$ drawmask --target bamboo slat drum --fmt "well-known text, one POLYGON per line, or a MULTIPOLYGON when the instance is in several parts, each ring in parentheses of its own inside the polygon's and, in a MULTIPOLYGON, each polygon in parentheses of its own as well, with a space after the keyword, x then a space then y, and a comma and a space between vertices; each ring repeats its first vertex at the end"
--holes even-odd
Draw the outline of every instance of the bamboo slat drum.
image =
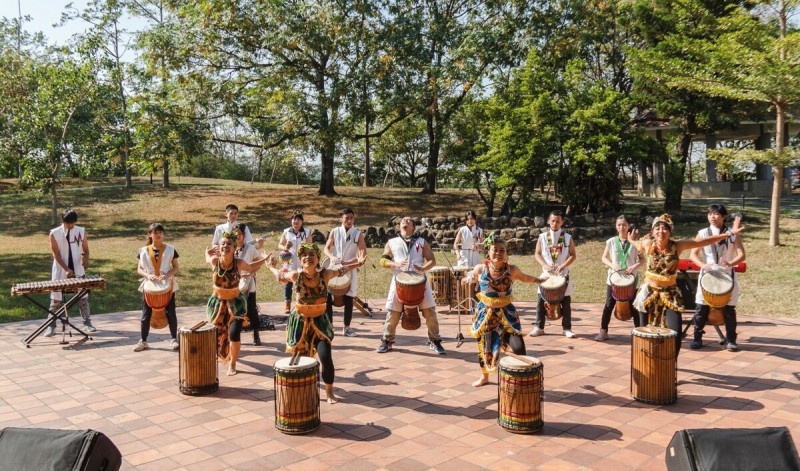
POLYGON ((204 395, 217 392, 219 388, 216 340, 216 327, 210 324, 206 324, 193 330, 187 327, 182 327, 179 332, 179 388, 181 393, 188 395, 204 395))
POLYGON ((274 363, 275 419, 275 427, 282 432, 288 434, 302 434, 311 432, 320 426, 319 389, 319 363, 312 357, 300 356, 296 365, 290 365, 291 358, 283 358, 274 363))
POLYGON ((470 312, 470 303, 469 299, 475 297, 476 280, 466 285, 462 284, 461 280, 469 274, 473 267, 458 266, 452 268, 450 280, 451 291, 450 294, 450 309, 461 314, 470 312))
POLYGON ((632 334, 631 372, 631 394, 634 399, 644 403, 665 405, 675 403, 677 399, 677 355, 675 338, 678 334, 675 330, 660 327, 649 326, 634 328, 632 334))
POLYGON ((535 433, 542 429, 543 425, 542 415, 543 411, 543 365, 537 358, 528 356, 517 357, 505 356, 500 359, 498 369, 498 424, 505 429, 515 433, 535 433))
POLYGON ((450 301, 450 285, 451 279, 449 267, 443 266, 435 266, 428 271, 428 277, 436 306, 447 306, 450 301))

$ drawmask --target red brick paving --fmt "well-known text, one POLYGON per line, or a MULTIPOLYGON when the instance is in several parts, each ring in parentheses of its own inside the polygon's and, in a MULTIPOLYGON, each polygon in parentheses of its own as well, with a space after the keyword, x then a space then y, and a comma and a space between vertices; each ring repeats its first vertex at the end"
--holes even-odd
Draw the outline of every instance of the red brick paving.
MULTIPOLYGON (((425 328, 411 332, 399 330, 394 352, 377 354, 384 312, 377 311, 373 319, 354 313, 358 338, 335 337, 336 391, 343 401, 334 405, 320 403, 322 426, 311 434, 292 437, 274 428, 272 364, 284 355, 284 324, 273 332, 262 332, 263 347, 250 347, 251 333, 243 334, 244 343, 236 377, 220 376, 220 392, 206 397, 185 396, 178 391, 178 353, 169 350, 167 330, 151 331, 150 350, 138 353, 131 351, 139 336, 138 311, 94 316, 99 331, 86 343, 73 336, 67 346, 58 345, 61 336, 36 338, 29 349, 21 342, 38 324, 32 321, 0 325, 0 422, 2 426, 98 430, 109 436, 123 454, 123 469, 257 470, 281 468, 309 471, 318 469, 465 470, 473 469, 610 470, 663 470, 665 448, 675 431, 686 428, 789 427, 796 444, 800 444, 800 321, 740 315, 740 353, 723 351, 712 334, 705 337, 712 342, 700 351, 691 351, 685 341, 679 360, 677 404, 666 406, 645 405, 630 399, 630 325, 612 319, 609 341, 596 343, 601 305, 574 304, 573 326, 578 338, 566 340, 559 325, 547 325, 545 337, 526 337, 527 352, 544 362, 544 429, 535 435, 512 434, 497 425, 497 383, 477 389, 469 385, 479 375, 474 342, 469 338, 456 349, 457 316, 439 313, 446 355, 434 355, 425 345, 425 328)), ((183 308, 179 310, 179 325, 193 325, 204 318, 203 308, 183 308)), ((527 323, 532 319, 532 303, 516 303, 527 323)), ((278 304, 261 303, 262 313, 281 312, 278 304)), ((337 312, 334 324, 341 330, 341 314, 337 312)), ((462 316, 462 333, 467 336, 466 316, 462 316)))

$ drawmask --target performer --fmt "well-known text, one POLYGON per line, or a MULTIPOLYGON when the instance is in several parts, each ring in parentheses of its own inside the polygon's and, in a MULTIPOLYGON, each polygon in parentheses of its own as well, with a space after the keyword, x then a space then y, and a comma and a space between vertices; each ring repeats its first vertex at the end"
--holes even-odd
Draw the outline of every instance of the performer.
MULTIPOLYGON (((287 340, 286 353, 310 356, 318 355, 321 367, 321 375, 326 387, 327 402, 332 404, 339 401, 333 391, 335 373, 331 346, 334 333, 329 314, 307 319, 297 312, 297 304, 315 304, 326 297, 327 283, 331 278, 343 275, 357 266, 363 265, 366 259, 366 251, 360 251, 355 265, 348 265, 336 270, 320 269, 320 248, 315 244, 306 242, 299 245, 297 252, 301 265, 300 269, 287 272, 269 267, 279 281, 293 283, 296 295, 295 305, 290 313, 287 324, 287 340)), ((326 308, 330 311, 330 304, 326 308)))
MULTIPOLYGON (((618 235, 607 240, 601 260, 608 268, 607 281, 607 295, 602 315, 600 331, 594 340, 603 341, 608 339, 608 329, 612 312, 616 305, 616 301, 612 295, 610 276, 614 273, 622 270, 629 275, 637 275, 635 286, 638 281, 637 271, 643 262, 635 245, 628 240, 628 234, 632 232, 629 219, 624 215, 620 215, 616 220, 615 226, 618 235)), ((640 312, 633 310, 633 320, 635 327, 639 327, 642 323, 640 312)))
MULTIPOLYGON (((175 293, 178 289, 178 284, 174 277, 179 271, 178 254, 174 247, 163 242, 164 236, 164 227, 159 223, 152 223, 148 228, 147 245, 141 248, 137 256, 138 260, 137 272, 143 279, 139 287, 139 291, 144 293, 144 281, 155 281, 172 280, 172 291, 170 299, 165 308, 165 312, 171 337, 170 348, 177 351, 179 347, 177 336, 177 320, 175 300, 175 293)), ((149 349, 147 341, 150 329, 150 322, 153 310, 147 303, 143 293, 142 300, 142 316, 140 320, 141 337, 134 349, 134 353, 149 349)))
MULTIPOLYGON (((535 260, 544 268, 540 277, 545 278, 550 273, 567 277, 568 286, 565 292, 565 296, 561 303, 563 335, 568 338, 574 338, 575 334, 571 331, 571 295, 573 291, 573 282, 569 274, 569 266, 576 260, 576 251, 571 235, 561 230, 564 216, 562 211, 556 210, 551 212, 548 218, 549 231, 540 234, 535 250, 535 260)), ((542 298, 540 287, 536 315, 536 327, 530 332, 530 336, 537 336, 544 335, 545 313, 544 299, 542 298)))
POLYGON ((208 300, 206 311, 207 321, 217 327, 217 342, 218 358, 224 362, 230 362, 227 374, 231 376, 236 374, 236 364, 241 346, 240 333, 245 324, 247 310, 245 297, 239 291, 238 285, 242 271, 254 272, 266 261, 266 257, 249 263, 239 258, 235 258, 234 253, 238 233, 234 230, 223 233, 220 240, 220 245, 207 248, 205 258, 212 268, 213 295, 208 300))
MULTIPOLYGON (((381 344, 376 351, 380 353, 389 352, 395 339, 397 324, 399 323, 403 307, 397 297, 396 287, 394 277, 403 271, 425 272, 436 265, 435 257, 433 251, 423 238, 413 236, 415 229, 414 220, 410 217, 403 217, 400 223, 400 231, 401 235, 388 241, 380 261, 380 266, 392 270, 393 278, 390 285, 386 303, 386 316, 381 344)), ((435 309, 435 301, 429 284, 426 283, 424 298, 419 308, 426 322, 430 349, 441 355, 446 353, 441 344, 438 321, 435 309)))
MULTIPOLYGON (((297 247, 308 239, 309 235, 309 230, 304 227, 303 211, 296 210, 292 213, 291 220, 291 226, 284 230, 278 245, 279 251, 291 252, 291 260, 287 265, 288 270, 290 271, 299 269, 301 265, 297 253, 297 247)), ((284 287, 285 314, 290 313, 292 296, 293 283, 288 282, 284 287)))
MULTIPOLYGON (((723 240, 744 230, 743 226, 732 229, 725 233, 710 236, 697 240, 675 240, 670 238, 675 227, 669 214, 663 214, 653 220, 651 233, 640 241, 638 249, 646 254, 646 265, 645 282, 640 286, 633 304, 636 309, 645 314, 649 324, 668 328, 680 333, 681 327, 682 296, 676 284, 678 265, 681 252, 692 249, 709 245, 723 240)), ((679 353, 681 342, 680 334, 674 338, 676 342, 676 354, 679 353)))
MULTIPOLYGON (((86 232, 84 228, 76 225, 78 218, 77 212, 67 208, 62 214, 62 224, 50 231, 49 240, 53 261, 51 273, 51 280, 59 280, 76 277, 83 277, 89 265, 89 250, 86 232)), ((88 294, 78 301, 79 310, 84 326, 88 332, 97 332, 91 321, 88 294)), ((50 312, 55 312, 60 308, 64 297, 62 291, 51 292, 50 312)), ((44 335, 48 337, 55 335, 55 322, 48 329, 44 335)))
MULTIPOLYGON (((246 311, 248 320, 250 325, 253 329, 253 346, 261 346, 259 328, 260 323, 258 309, 256 301, 256 278, 254 272, 242 272, 242 276, 247 278, 246 303, 246 311)), ((237 221, 232 228, 237 232, 236 245, 236 249, 233 257, 241 259, 250 264, 258 260, 259 254, 254 245, 244 243, 245 235, 244 235, 247 230, 247 225, 237 221)), ((255 270, 260 269, 260 264, 255 270)))
MULTIPOLYGON (((226 222, 220 225, 216 226, 212 241, 213 246, 219 245, 223 233, 231 231, 238 218, 238 213, 239 211, 237 206, 233 204, 230 204, 225 207, 226 222)), ((259 239, 254 242, 254 240, 248 228, 245 233, 245 237, 244 244, 251 244, 255 243, 258 250, 262 248, 263 244, 263 240, 259 239)))
MULTIPOLYGON (((333 229, 330 233, 324 249, 325 255, 330 258, 332 265, 350 265, 356 260, 357 253, 366 252, 366 247, 363 234, 354 227, 354 211, 350 208, 345 208, 340 213, 342 225, 333 229)), ((358 283, 358 271, 353 270, 350 287, 344 298, 344 324, 342 332, 344 336, 353 337, 357 336, 356 331, 350 327, 353 310, 353 298, 357 295, 358 283)), ((333 297, 329 293, 327 297, 328 309, 328 314, 331 318, 332 324, 332 307, 333 297)))
MULTIPOLYGON (((703 348, 702 340, 703 330, 707 321, 710 309, 705 303, 700 286, 701 279, 708 271, 715 269, 715 265, 729 273, 733 279, 733 291, 727 305, 722 309, 726 331, 727 351, 738 351, 736 328, 737 327, 736 306, 739 296, 739 282, 733 267, 744 261, 746 256, 741 237, 732 236, 715 244, 693 249, 690 254, 690 259, 701 268, 698 280, 696 296, 696 311, 693 319, 694 329, 694 337, 689 348, 696 349, 703 348)), ((707 216, 709 227, 698 232, 695 240, 701 240, 711 235, 723 234, 729 232, 724 223, 727 213, 725 206, 720 204, 713 204, 708 207, 707 216)), ((735 221, 734 226, 739 224, 740 218, 735 221)))
POLYGON ((482 250, 483 230, 477 224, 477 217, 474 211, 470 210, 465 213, 465 226, 462 226, 457 232, 453 247, 457 254, 457 266, 464 266, 473 267, 480 264, 482 250))
POLYGON ((502 237, 491 234, 485 239, 488 250, 488 257, 483 264, 476 265, 468 277, 462 279, 462 284, 468 285, 477 276, 480 291, 477 295, 478 300, 477 311, 470 333, 478 342, 479 363, 482 371, 481 377, 471 384, 476 387, 487 385, 489 373, 496 370, 499 359, 500 351, 507 351, 509 347, 516 355, 525 355, 526 351, 521 329, 520 320, 513 302, 512 285, 514 281, 530 283, 541 283, 543 279, 525 274, 515 265, 510 265, 508 261, 505 241, 502 237))

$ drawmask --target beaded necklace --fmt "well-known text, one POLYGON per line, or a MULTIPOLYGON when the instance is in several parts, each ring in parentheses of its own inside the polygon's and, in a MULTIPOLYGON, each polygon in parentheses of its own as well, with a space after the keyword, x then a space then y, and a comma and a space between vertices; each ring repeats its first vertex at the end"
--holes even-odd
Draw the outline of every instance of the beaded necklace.
POLYGON ((563 233, 560 234, 556 244, 554 246, 553 243, 552 236, 550 231, 547 232, 547 238, 548 248, 550 252, 552 261, 555 263, 558 258, 562 252, 565 242, 565 234, 563 233))

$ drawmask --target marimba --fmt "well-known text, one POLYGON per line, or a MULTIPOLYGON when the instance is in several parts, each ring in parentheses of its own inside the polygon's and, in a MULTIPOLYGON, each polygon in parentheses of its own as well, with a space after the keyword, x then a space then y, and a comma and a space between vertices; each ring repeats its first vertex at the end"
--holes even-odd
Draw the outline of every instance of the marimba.
POLYGON ((106 290, 106 282, 103 278, 97 275, 83 277, 14 284, 11 289, 11 296, 23 296, 31 302, 48 313, 46 321, 37 328, 33 333, 23 340, 28 348, 33 340, 51 326, 55 326, 58 321, 62 321, 62 339, 61 344, 66 344, 66 325, 80 333, 87 339, 92 339, 88 334, 69 322, 68 309, 93 290, 106 290), (69 300, 63 303, 57 311, 52 311, 29 296, 31 294, 50 293, 59 291, 66 293, 75 293, 69 300))

